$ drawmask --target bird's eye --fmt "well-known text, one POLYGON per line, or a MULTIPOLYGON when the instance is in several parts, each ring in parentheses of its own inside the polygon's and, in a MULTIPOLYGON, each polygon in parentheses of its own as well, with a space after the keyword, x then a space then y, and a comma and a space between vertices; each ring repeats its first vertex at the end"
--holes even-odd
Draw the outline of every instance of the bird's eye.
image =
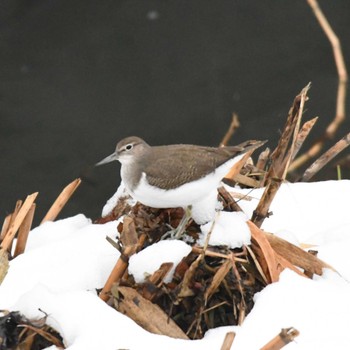
POLYGON ((133 147, 133 145, 131 144, 129 144, 125 146, 125 149, 128 151, 132 149, 133 147))

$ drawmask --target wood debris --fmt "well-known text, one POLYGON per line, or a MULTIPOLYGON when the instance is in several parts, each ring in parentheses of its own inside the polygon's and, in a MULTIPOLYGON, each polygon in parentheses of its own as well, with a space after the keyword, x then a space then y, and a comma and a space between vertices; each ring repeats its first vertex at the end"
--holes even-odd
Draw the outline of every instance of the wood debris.
MULTIPOLYGON (((265 187, 265 191, 252 218, 248 223, 251 233, 251 245, 233 249, 223 246, 211 246, 206 243, 203 248, 194 245, 192 250, 176 267, 171 282, 164 282, 172 264, 165 261, 155 273, 147 278, 144 283, 136 283, 127 270, 127 262, 130 255, 161 240, 170 227, 177 227, 184 213, 183 208, 165 209, 157 209, 146 207, 139 203, 132 207, 126 204, 128 198, 120 198, 116 208, 108 218, 114 220, 124 214, 124 223, 118 226, 121 237, 116 247, 121 251, 121 257, 115 266, 122 265, 122 269, 117 268, 118 273, 112 272, 100 297, 113 303, 116 309, 126 314, 151 332, 160 333, 160 325, 167 319, 168 325, 161 333, 180 338, 184 335, 191 339, 200 339, 208 329, 226 325, 240 325, 254 306, 253 296, 268 284, 278 281, 280 274, 285 268, 289 268, 305 278, 311 278, 315 274, 321 275, 325 268, 332 269, 332 267, 306 251, 260 228, 263 222, 270 214, 269 209, 275 195, 288 174, 289 167, 316 120, 316 118, 302 125, 301 120, 304 106, 307 100, 308 84, 295 99, 288 115, 287 121, 278 146, 271 153, 269 149, 263 150, 255 166, 251 159, 252 153, 247 154, 230 172, 225 179, 231 183, 250 188, 265 187), (125 236, 131 236, 131 242, 126 240, 125 236), (147 318, 147 313, 155 316, 147 318)), ((225 211, 241 211, 238 203, 225 188, 221 187, 217 196, 222 203, 225 211)), ((200 231, 199 226, 191 220, 185 228, 187 237, 195 243, 200 231)), ((277 339, 282 339, 284 334, 293 334, 284 329, 277 339)), ((233 342, 233 336, 228 334, 226 343, 233 342)), ((240 200, 245 200, 244 196, 238 196, 240 200)))

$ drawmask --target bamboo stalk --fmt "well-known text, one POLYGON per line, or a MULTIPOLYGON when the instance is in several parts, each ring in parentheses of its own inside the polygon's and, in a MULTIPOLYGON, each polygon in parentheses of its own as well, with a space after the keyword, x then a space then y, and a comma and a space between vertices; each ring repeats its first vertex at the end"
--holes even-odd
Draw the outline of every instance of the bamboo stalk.
POLYGON ((81 183, 81 179, 77 178, 65 187, 55 201, 41 222, 41 224, 42 224, 47 221, 54 221, 61 211, 67 202, 81 183))
POLYGON ((2 229, 0 235, 0 243, 3 240, 10 226, 11 221, 12 217, 13 214, 8 214, 10 215, 7 215, 3 223, 2 229))
POLYGON ((103 301, 107 302, 110 297, 110 292, 113 284, 117 282, 121 279, 125 272, 128 266, 128 261, 130 256, 136 252, 138 248, 142 246, 146 238, 146 234, 142 234, 139 239, 138 244, 134 246, 125 247, 123 254, 119 258, 117 262, 107 280, 99 296, 103 301))
POLYGON ((22 200, 17 200, 14 211, 6 217, 4 222, 3 225, 0 237, 0 241, 3 241, 7 233, 7 232, 14 221, 15 217, 17 216, 18 212, 22 205, 22 200))
POLYGON ((33 203, 30 208, 21 225, 19 229, 14 256, 15 257, 23 253, 25 249, 29 232, 30 231, 33 219, 36 206, 36 205, 37 204, 33 203))
POLYGON ((222 345, 220 350, 230 350, 235 337, 235 333, 233 332, 228 332, 225 337, 222 345))
POLYGON ((258 169, 263 170, 264 170, 270 153, 270 149, 267 147, 264 151, 260 153, 256 166, 258 169))
POLYGON ((252 241, 252 248, 260 264, 264 271, 265 275, 268 279, 269 283, 277 282, 281 271, 281 267, 278 261, 276 254, 274 250, 271 246, 264 232, 251 221, 247 221, 251 233, 252 241))
MULTIPOLYGON (((291 158, 293 161, 299 151, 305 140, 309 134, 317 120, 318 120, 318 116, 304 123, 297 137, 297 138, 293 152, 292 154, 291 152, 291 158)), ((294 163, 295 162, 291 163, 288 169, 289 173, 295 169, 294 167, 294 163)))
POLYGON ((4 239, 1 244, 1 248, 5 249, 3 250, 8 250, 15 236, 15 235, 32 205, 38 194, 38 192, 36 192, 26 197, 25 201, 19 210, 18 213, 10 226, 4 239))
POLYGON ((269 214, 269 208, 282 182, 285 178, 289 165, 299 130, 299 127, 303 111, 304 105, 307 100, 307 93, 310 88, 310 84, 308 84, 295 98, 292 106, 289 111, 288 116, 282 135, 276 148, 271 155, 271 165, 267 173, 266 178, 267 185, 257 207, 253 212, 252 221, 260 228, 265 219, 269 214), (288 147, 293 134, 293 137, 289 152, 288 154, 288 147))
POLYGON ((292 341, 299 335, 299 331, 292 327, 288 328, 286 328, 281 330, 281 332, 264 346, 259 350, 279 350, 292 341))
POLYGON ((350 142, 350 133, 346 135, 320 157, 305 170, 303 177, 302 175, 301 181, 308 181, 318 172, 330 161, 337 155, 347 147, 349 146, 350 142))

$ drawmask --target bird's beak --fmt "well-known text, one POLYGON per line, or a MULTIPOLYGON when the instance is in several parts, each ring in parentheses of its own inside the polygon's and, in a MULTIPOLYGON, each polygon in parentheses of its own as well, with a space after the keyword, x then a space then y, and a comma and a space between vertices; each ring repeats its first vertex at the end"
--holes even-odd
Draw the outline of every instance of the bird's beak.
POLYGON ((105 158, 99 162, 94 165, 97 166, 98 166, 109 163, 113 161, 118 160, 116 153, 114 153, 110 155, 105 158))

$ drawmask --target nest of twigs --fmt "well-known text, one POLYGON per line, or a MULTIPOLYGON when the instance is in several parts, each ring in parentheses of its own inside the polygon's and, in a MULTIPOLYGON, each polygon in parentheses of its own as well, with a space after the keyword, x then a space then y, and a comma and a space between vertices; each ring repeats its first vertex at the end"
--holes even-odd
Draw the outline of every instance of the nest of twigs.
MULTIPOLYGON (((208 329, 220 326, 241 324, 254 305, 253 296, 268 284, 277 281, 282 270, 287 267, 309 279, 314 274, 322 275, 322 269, 330 266, 318 259, 313 251, 311 254, 292 244, 260 229, 264 219, 270 215, 269 210, 270 205, 281 184, 286 178, 289 166, 297 154, 313 124, 308 122, 301 127, 301 119, 309 85, 294 99, 279 143, 272 153, 269 149, 262 150, 255 165, 248 154, 233 168, 226 178, 228 182, 251 188, 265 187, 264 193, 248 224, 252 236, 251 245, 236 249, 208 245, 203 247, 193 245, 191 253, 180 262, 170 283, 165 283, 164 278, 172 267, 171 263, 164 261, 157 271, 142 284, 137 284, 127 270, 128 258, 133 254, 160 240, 170 227, 176 227, 183 215, 183 209, 151 209, 140 204, 130 207, 126 197, 121 198, 112 212, 106 218, 101 218, 98 222, 104 222, 124 216, 123 222, 118 227, 120 238, 116 246, 122 254, 100 295, 102 299, 111 301, 116 309, 126 314, 146 329, 152 332, 185 339, 200 339, 208 329)), ((222 186, 218 195, 226 211, 241 211, 239 205, 222 186)), ((201 229, 193 222, 189 222, 185 230, 194 243, 201 229)), ((313 170, 309 167, 304 176, 309 176, 313 170)))
MULTIPOLYGON (((120 198, 116 206, 109 215, 95 221, 102 223, 123 217, 123 221, 118 225, 119 237, 116 241, 108 240, 122 253, 111 274, 99 294, 100 298, 111 303, 116 309, 132 318, 143 327, 151 332, 184 339, 200 339, 208 329, 228 325, 240 325, 254 306, 253 296, 268 284, 278 281, 280 274, 286 267, 307 278, 311 278, 315 274, 322 275, 322 269, 332 267, 318 259, 315 252, 308 252, 286 241, 260 229, 263 222, 270 214, 270 205, 282 182, 286 180, 289 170, 295 168, 295 157, 317 119, 301 124, 304 105, 307 100, 308 84, 295 99, 291 108, 278 145, 272 152, 268 148, 262 150, 255 163, 250 159, 251 153, 246 154, 231 170, 224 180, 230 184, 238 184, 242 187, 252 188, 265 187, 264 193, 248 224, 251 234, 251 244, 238 249, 230 249, 224 246, 197 245, 192 243, 192 251, 176 267, 172 280, 165 283, 165 278, 172 267, 172 263, 165 261, 143 284, 137 284, 128 272, 128 260, 131 255, 163 239, 170 226, 176 228, 184 214, 183 208, 167 209, 155 209, 144 206, 138 203, 132 207, 126 197, 120 198)), ((23 253, 35 210, 35 200, 38 193, 32 193, 24 202, 18 201, 13 213, 6 217, 0 235, 0 283, 6 276, 9 260, 23 253), (12 250, 13 238, 17 237, 16 246, 12 250), (15 251, 12 257, 9 251, 15 251)), ((1 340, 12 338, 15 345, 33 338, 38 334, 53 344, 62 346, 60 337, 44 325, 35 328, 29 321, 21 339, 16 327, 1 340)), ((300 178, 307 182, 321 168, 350 143, 349 133, 308 168, 300 178)), ((80 179, 76 179, 64 189, 48 212, 42 222, 49 220, 53 221, 80 183, 80 179)), ((241 211, 239 204, 222 186, 217 193, 225 211, 241 211)), ((190 237, 191 242, 196 242, 201 228, 191 220, 185 228, 186 237, 190 237)), ((299 332, 291 328, 282 330, 276 339, 284 345, 291 341, 299 332)), ((7 318, 23 321, 18 313, 13 312, 0 318, 0 331, 8 329, 1 326, 1 321, 5 326, 7 318)), ((229 348, 234 335, 228 333, 222 348, 229 348)), ((263 349, 277 349, 274 339, 271 346, 263 349)), ((27 343, 25 349, 32 349, 36 348, 27 343)), ((234 128, 235 118, 230 129, 230 133, 234 128)), ((228 140, 230 135, 226 135, 224 141, 228 140)))

